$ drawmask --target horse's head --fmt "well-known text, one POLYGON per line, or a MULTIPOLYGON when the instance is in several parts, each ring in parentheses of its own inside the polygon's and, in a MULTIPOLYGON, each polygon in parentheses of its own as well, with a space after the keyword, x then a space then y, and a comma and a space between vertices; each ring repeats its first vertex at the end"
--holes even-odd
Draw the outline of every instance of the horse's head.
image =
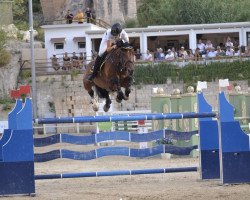
POLYGON ((134 51, 132 47, 122 47, 118 49, 120 52, 119 58, 119 62, 118 66, 119 66, 120 75, 123 79, 127 78, 126 79, 130 78, 129 79, 131 83, 129 84, 132 84, 134 69, 134 51))

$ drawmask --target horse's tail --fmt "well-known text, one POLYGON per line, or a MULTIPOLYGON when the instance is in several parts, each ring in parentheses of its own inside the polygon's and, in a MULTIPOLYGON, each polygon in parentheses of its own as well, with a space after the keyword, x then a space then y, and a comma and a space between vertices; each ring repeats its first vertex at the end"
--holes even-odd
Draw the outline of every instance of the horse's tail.
POLYGON ((108 91, 107 90, 97 86, 96 84, 95 86, 96 92, 99 98, 106 98, 108 94, 108 91))

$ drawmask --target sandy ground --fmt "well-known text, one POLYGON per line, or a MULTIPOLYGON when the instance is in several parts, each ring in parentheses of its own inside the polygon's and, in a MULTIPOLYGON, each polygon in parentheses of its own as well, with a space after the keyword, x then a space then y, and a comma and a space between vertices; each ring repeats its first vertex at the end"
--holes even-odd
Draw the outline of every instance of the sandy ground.
MULTIPOLYGON (((246 184, 240 185, 235 185, 221 186, 218 180, 208 181, 200 181, 198 172, 190 172, 186 173, 159 174, 147 175, 123 176, 88 178, 62 179, 58 180, 36 180, 36 197, 19 196, 17 197, 4 197, 1 199, 16 199, 24 200, 28 199, 41 200, 77 200, 75 199, 84 200, 165 200, 169 199, 174 200, 189 200, 194 199, 211 200, 215 199, 226 200, 250 200, 250 185, 246 184)), ((43 163, 39 163, 35 164, 35 168, 36 174, 72 172, 99 171, 103 171, 127 169, 135 169, 158 168, 171 167, 198 166, 198 159, 192 158, 170 158, 172 159, 158 157, 145 159, 137 159, 125 157, 116 157, 107 157, 89 161, 76 161, 64 159, 60 159, 43 163)))

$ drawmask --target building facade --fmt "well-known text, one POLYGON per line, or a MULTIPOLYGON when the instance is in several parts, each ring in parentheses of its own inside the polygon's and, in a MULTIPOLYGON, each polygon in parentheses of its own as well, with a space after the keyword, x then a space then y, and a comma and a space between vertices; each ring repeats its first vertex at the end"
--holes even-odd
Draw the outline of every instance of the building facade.
MULTIPOLYGON (((228 36, 230 37, 235 47, 242 46, 250 46, 250 22, 240 22, 238 23, 226 23, 206 24, 184 25, 153 26, 149 26, 144 28, 131 28, 125 29, 129 36, 131 42, 136 49, 139 49, 143 59, 148 49, 153 52, 160 47, 164 50, 174 47, 178 50, 182 45, 187 49, 196 50, 198 39, 202 39, 205 43, 206 40, 211 40, 214 46, 214 47, 224 45, 228 36)), ((83 52, 89 61, 94 53, 98 51, 99 46, 102 36, 106 30, 105 29, 92 24, 83 23, 85 24, 72 24, 50 25, 41 26, 43 27, 45 35, 45 47, 48 52, 48 58, 55 54, 60 56, 65 52, 71 53, 74 52, 78 53, 83 52)))

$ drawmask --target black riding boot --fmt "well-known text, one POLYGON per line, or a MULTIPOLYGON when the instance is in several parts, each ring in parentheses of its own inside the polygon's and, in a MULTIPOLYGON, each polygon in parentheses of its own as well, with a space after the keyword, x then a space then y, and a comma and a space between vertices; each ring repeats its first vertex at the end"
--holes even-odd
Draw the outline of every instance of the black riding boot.
POLYGON ((91 81, 95 78, 97 74, 102 61, 103 60, 102 57, 101 57, 98 55, 95 61, 95 64, 94 64, 92 73, 88 76, 88 80, 91 81))

